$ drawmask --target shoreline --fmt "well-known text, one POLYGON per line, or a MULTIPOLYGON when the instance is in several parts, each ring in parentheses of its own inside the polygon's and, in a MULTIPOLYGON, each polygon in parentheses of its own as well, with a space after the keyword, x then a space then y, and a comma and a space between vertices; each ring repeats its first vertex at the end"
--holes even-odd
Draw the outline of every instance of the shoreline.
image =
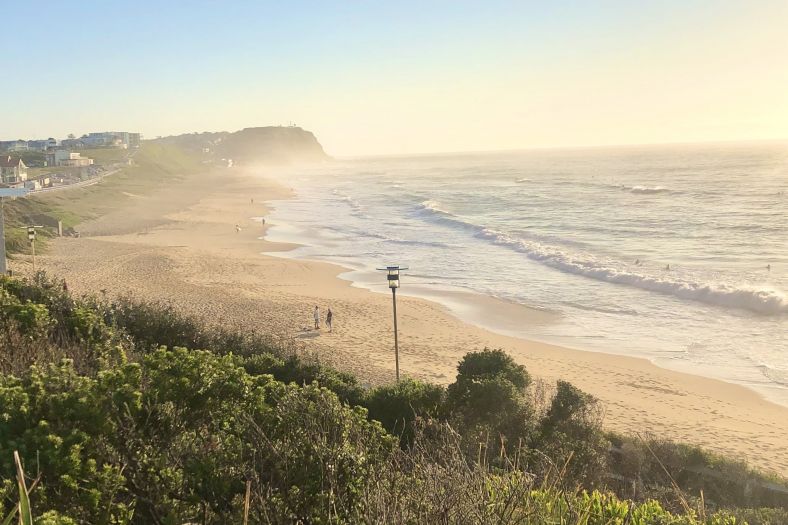
MULTIPOLYGON (((387 294, 372 293, 338 277, 346 271, 341 266, 269 254, 292 249, 296 245, 260 240, 269 227, 249 219, 270 214, 268 202, 288 196, 290 192, 269 175, 233 174, 219 187, 208 183, 190 188, 192 194, 162 208, 162 198, 139 198, 153 203, 152 208, 138 207, 101 218, 81 228, 83 238, 56 240, 51 254, 40 257, 42 269, 69 280, 69 287, 80 294, 105 289, 109 295, 128 293, 142 299, 167 300, 191 314, 207 317, 221 324, 243 327, 260 326, 271 333, 292 338, 372 385, 393 381, 393 340, 391 332, 391 302, 387 294), (335 310, 335 330, 332 334, 308 330, 314 303, 335 310), (160 214, 162 219, 152 226, 150 213, 160 214), (143 216, 145 228, 133 227, 143 216), (241 224, 242 232, 235 233, 234 224, 241 224)), ((467 352, 487 347, 502 348, 546 383, 562 378, 600 399, 605 411, 604 428, 617 432, 648 434, 695 444, 726 455, 747 459, 750 464, 778 474, 788 474, 788 409, 768 401, 754 391, 743 386, 662 368, 643 358, 579 350, 502 335, 463 321, 443 305, 426 299, 402 296, 398 304, 401 335, 401 367, 404 375, 443 384, 453 381, 458 360, 467 352)), ((478 304, 480 311, 490 312, 496 304, 478 304)), ((15 270, 25 264, 15 259, 15 270)))

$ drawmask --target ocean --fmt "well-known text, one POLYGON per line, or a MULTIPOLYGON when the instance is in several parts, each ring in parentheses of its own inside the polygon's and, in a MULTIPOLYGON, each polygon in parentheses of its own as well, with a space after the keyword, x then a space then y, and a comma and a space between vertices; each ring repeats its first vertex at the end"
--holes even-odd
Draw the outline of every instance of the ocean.
MULTIPOLYGON (((486 321, 485 327, 509 335, 585 350, 644 357, 663 367, 745 385, 781 404, 788 405, 788 144, 727 144, 578 149, 336 160, 320 166, 289 168, 281 174, 281 181, 295 190, 296 198, 274 202, 267 239, 299 243, 300 248, 276 255, 334 262, 349 269, 342 276, 357 285, 387 294, 385 276, 374 268, 391 264, 407 265, 399 292, 441 300, 441 292, 462 290, 521 304, 545 313, 541 322, 486 321)), ((446 302, 460 314, 456 303, 446 302)))

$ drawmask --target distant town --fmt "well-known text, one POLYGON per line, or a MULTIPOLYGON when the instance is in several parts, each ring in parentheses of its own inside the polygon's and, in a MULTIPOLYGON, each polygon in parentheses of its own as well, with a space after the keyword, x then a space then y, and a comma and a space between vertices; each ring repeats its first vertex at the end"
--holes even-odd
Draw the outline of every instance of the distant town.
POLYGON ((121 131, 91 132, 76 138, 73 134, 62 140, 51 138, 44 139, 0 141, 0 184, 5 187, 16 188, 23 188, 31 192, 51 190, 76 184, 89 184, 123 165, 132 163, 133 151, 139 148, 142 137, 140 133, 121 131), (131 150, 124 154, 123 150, 131 150))

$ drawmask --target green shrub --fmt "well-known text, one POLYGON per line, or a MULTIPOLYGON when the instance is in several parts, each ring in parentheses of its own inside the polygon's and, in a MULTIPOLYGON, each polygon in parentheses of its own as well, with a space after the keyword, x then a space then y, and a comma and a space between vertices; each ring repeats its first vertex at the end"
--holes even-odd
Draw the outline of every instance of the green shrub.
MULTIPOLYGON (((127 515, 127 509, 121 504, 113 504, 114 497, 124 486, 121 465, 111 465, 99 460, 102 456, 97 437, 109 434, 111 430, 95 396, 96 380, 77 375, 71 362, 34 367, 21 379, 0 375, 0 479, 13 479, 14 466, 12 462, 13 452, 18 449, 25 465, 34 465, 42 474, 42 481, 35 494, 37 508, 54 508, 81 522, 94 522, 97 515, 120 517, 127 515)), ((0 489, 0 501, 13 498, 13 490, 7 480, 0 489)))
POLYGON ((519 391, 524 392, 531 382, 531 378, 524 366, 517 364, 510 355, 499 349, 493 350, 486 348, 482 351, 467 353, 458 365, 457 385, 461 385, 470 382, 478 382, 488 379, 502 378, 508 381, 519 391))
POLYGON ((563 473, 562 477, 564 482, 587 487, 592 487, 603 483, 606 470, 609 444, 601 432, 601 416, 599 412, 596 399, 568 382, 559 380, 555 394, 545 415, 540 422, 532 446, 546 456, 563 473))
POLYGON ((350 517, 358 511, 362 504, 362 494, 372 469, 383 461, 393 448, 395 440, 384 432, 379 423, 367 419, 366 411, 359 407, 352 409, 341 403, 335 394, 316 385, 301 387, 291 385, 275 393, 274 408, 267 418, 253 426, 249 439, 256 449, 254 458, 257 501, 264 502, 267 508, 261 509, 256 522, 263 522, 264 517, 276 523, 349 523, 350 517))
POLYGON ((6 321, 15 322, 22 334, 32 339, 38 339, 46 336, 52 324, 47 307, 42 304, 33 303, 28 300, 23 303, 14 298, 4 298, 2 305, 3 314, 6 321))
POLYGON ((316 361, 310 361, 304 360, 295 355, 290 355, 282 361, 280 365, 272 366, 270 372, 276 380, 289 384, 294 383, 299 386, 306 385, 316 382, 335 393, 340 400, 353 406, 361 404, 365 394, 364 390, 353 375, 327 367, 316 361))
POLYGON ((383 427, 390 433, 400 437, 402 445, 410 444, 413 436, 413 423, 417 417, 436 418, 445 418, 445 389, 439 386, 412 379, 405 379, 395 384, 378 387, 369 392, 364 403, 369 412, 369 417, 382 423, 383 427))
POLYGON ((249 375, 256 375, 273 374, 275 370, 280 370, 284 365, 284 360, 281 358, 269 353, 265 353, 261 354, 250 356, 242 361, 242 365, 249 375))

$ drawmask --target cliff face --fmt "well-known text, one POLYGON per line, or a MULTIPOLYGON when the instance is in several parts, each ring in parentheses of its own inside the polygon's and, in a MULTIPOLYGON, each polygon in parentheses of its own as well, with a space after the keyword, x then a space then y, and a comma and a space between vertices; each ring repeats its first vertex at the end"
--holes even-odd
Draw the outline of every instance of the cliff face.
POLYGON ((201 154, 218 163, 223 159, 232 159, 235 165, 264 164, 289 164, 303 162, 319 162, 329 159, 313 133, 298 127, 267 126, 248 128, 235 132, 212 132, 188 134, 162 138, 157 140, 175 144, 182 148, 201 154))

